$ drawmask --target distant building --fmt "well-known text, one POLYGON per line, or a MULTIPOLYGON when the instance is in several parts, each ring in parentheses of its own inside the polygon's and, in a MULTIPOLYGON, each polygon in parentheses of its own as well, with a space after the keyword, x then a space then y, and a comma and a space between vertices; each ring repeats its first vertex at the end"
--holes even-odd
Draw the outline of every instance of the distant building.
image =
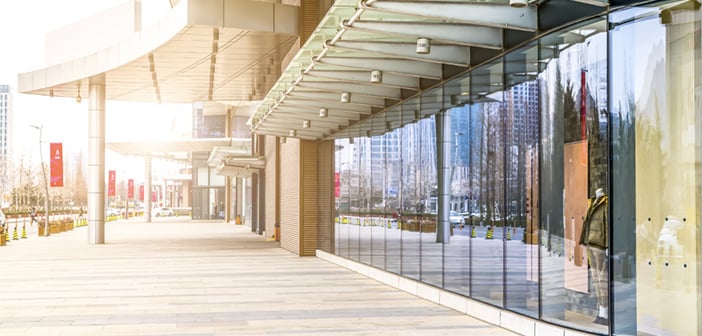
POLYGON ((13 98, 9 85, 0 85, 0 161, 5 161, 8 155, 10 143, 9 141, 11 133, 12 106, 13 98))

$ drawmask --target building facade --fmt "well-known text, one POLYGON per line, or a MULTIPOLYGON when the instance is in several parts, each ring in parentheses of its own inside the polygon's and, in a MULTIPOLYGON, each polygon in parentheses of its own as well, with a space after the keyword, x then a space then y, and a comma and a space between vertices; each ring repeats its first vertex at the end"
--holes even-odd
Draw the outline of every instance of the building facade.
POLYGON ((479 95, 481 100, 461 101, 418 119, 414 111, 422 108, 422 96, 401 106, 402 126, 377 134, 349 132, 335 142, 335 170, 339 175, 332 253, 513 312, 556 325, 594 334, 629 335, 696 335, 702 333, 700 232, 701 210, 702 139, 700 26, 702 12, 698 3, 665 2, 617 10, 554 30, 479 67, 442 88, 447 99, 452 84, 479 95), (437 172, 437 151, 449 149, 451 210, 459 212, 465 224, 451 224, 451 239, 442 242, 436 230, 441 224, 432 200, 440 193, 437 172), (593 242, 597 201, 603 206, 605 246, 593 242), (437 120, 441 116, 450 119, 450 131, 437 135, 437 120), (380 146, 369 151, 367 144, 384 143, 386 139, 399 139, 398 146, 380 146), (492 78, 486 90, 474 84, 484 78, 492 78), (513 73, 513 67, 522 67, 524 73, 513 73), (451 145, 442 148, 438 136, 451 145))

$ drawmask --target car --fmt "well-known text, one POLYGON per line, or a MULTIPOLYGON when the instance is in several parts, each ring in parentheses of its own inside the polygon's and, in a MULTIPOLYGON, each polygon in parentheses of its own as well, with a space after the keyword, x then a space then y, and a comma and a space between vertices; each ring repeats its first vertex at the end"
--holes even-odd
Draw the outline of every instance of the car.
POLYGON ((450 222, 452 226, 455 226, 464 225, 465 223, 464 217, 457 212, 455 211, 450 211, 449 216, 450 222))
POLYGON ((119 210, 115 208, 106 208, 105 212, 105 216, 110 217, 117 216, 121 216, 121 214, 119 210))
POLYGON ((174 216, 174 210, 168 207, 159 207, 161 208, 156 208, 152 209, 151 215, 155 217, 172 216, 174 216))

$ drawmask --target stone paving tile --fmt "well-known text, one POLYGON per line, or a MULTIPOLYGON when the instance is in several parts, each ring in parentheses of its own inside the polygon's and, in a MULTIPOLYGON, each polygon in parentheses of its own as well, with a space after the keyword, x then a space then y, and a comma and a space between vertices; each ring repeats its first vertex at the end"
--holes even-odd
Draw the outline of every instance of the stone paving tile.
POLYGON ((152 224, 134 220, 106 223, 106 245, 86 245, 86 227, 44 238, 33 236, 0 248, 0 335, 160 335, 164 336, 249 335, 515 335, 508 331, 423 300, 317 258, 300 258, 249 232, 249 228, 214 222, 195 222, 181 218, 156 218, 152 224))

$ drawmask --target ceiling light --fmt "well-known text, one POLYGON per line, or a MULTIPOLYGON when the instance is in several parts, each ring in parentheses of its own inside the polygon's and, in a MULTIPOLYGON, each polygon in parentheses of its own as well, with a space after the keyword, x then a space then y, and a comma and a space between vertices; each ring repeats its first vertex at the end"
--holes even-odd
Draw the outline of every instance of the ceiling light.
POLYGON ((528 0, 510 0, 509 3, 510 6, 516 8, 522 8, 527 6, 528 4, 528 0))
POLYGON ((328 109, 326 108, 320 108, 319 113, 319 117, 322 118, 326 118, 328 114, 328 109))
POLYGON ((310 128, 310 120, 303 120, 303 128, 310 128))
POLYGON ((280 137, 280 143, 282 144, 286 143, 286 137, 284 136, 282 137, 280 137))
POLYGON ((81 94, 77 95, 76 100, 77 103, 81 103, 82 99, 80 95, 81 94))
POLYGON ((427 38, 422 37, 418 37, 416 43, 416 53, 419 54, 429 54, 430 52, 431 44, 431 40, 427 38))
POLYGON ((350 101, 350 92, 342 92, 341 95, 340 101, 343 103, 349 103, 350 101))
POLYGON ((370 82, 373 83, 381 83, 382 81, 382 71, 378 70, 372 70, 371 73, 370 82))
POLYGON ((289 136, 291 137, 295 137, 296 135, 296 130, 292 129, 294 130, 290 130, 289 132, 289 136))

